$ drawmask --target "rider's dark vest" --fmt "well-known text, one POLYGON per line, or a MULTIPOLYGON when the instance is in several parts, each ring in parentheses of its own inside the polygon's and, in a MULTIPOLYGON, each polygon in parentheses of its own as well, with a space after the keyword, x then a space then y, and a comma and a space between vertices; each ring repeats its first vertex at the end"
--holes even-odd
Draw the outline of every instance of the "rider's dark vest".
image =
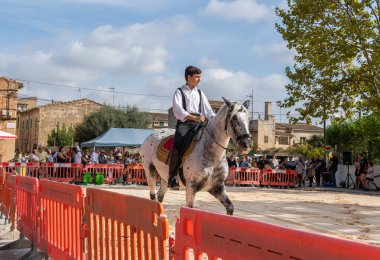
MULTIPOLYGON (((191 113, 192 115, 197 116, 201 115, 202 101, 202 96, 201 91, 199 88, 198 91, 200 99, 198 110, 199 113, 191 113)), ((187 111, 186 101, 185 100, 185 96, 183 91, 182 88, 178 88, 178 89, 181 93, 182 99, 182 106, 185 111, 187 111)), ((178 124, 183 123, 182 121, 178 120, 177 123, 178 124)))

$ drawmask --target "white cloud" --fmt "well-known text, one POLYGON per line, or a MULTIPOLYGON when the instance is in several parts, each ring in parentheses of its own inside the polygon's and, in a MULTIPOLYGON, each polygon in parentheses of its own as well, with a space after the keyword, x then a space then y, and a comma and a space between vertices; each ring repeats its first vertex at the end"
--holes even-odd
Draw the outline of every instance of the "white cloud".
POLYGON ((293 57, 295 56, 296 52, 293 50, 289 50, 286 45, 286 43, 282 42, 284 43, 277 43, 266 46, 254 46, 252 49, 254 54, 260 56, 258 57, 267 58, 271 60, 271 61, 275 61, 287 64, 288 65, 290 65, 294 62, 293 57))
POLYGON ((202 68, 203 67, 214 68, 219 66, 219 61, 214 59, 215 60, 211 59, 210 59, 206 57, 202 57, 200 60, 200 64, 202 68))
POLYGON ((260 20, 266 19, 269 17, 273 16, 272 10, 267 6, 263 4, 259 3, 255 0, 239 0, 231 1, 211 0, 208 4, 203 11, 203 14, 220 16, 226 19, 233 20, 243 20, 249 22, 256 22, 260 20))
POLYGON ((221 99, 222 96, 232 100, 241 100, 245 99, 247 95, 251 94, 253 89, 254 95, 254 99, 259 100, 277 100, 283 97, 285 93, 284 87, 288 81, 284 76, 277 74, 272 74, 261 78, 252 76, 245 72, 241 71, 234 72, 221 68, 216 69, 207 69, 203 74, 203 81, 201 85, 204 90, 208 95, 210 99, 221 99))

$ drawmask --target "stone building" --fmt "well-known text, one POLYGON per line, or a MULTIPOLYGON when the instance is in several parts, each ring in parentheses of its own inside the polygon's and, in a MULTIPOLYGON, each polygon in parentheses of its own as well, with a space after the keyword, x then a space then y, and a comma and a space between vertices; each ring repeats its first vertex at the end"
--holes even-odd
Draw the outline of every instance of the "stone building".
MULTIPOLYGON (((18 81, 8 79, 4 77, 0 77, 0 130, 6 132, 13 134, 16 134, 16 128, 17 106, 17 96, 18 90, 23 87, 22 83, 16 82, 18 81)), ((14 157, 15 145, 15 140, 5 139, 0 139, 0 152, 3 156, 3 161, 8 161, 14 157)))
POLYGON ((305 143, 307 139, 314 135, 323 135, 324 133, 323 128, 313 125, 309 125, 305 123, 288 124, 282 123, 276 123, 275 118, 272 114, 272 106, 271 102, 265 102, 265 114, 263 120, 259 119, 250 121, 250 131, 252 136, 253 142, 257 144, 260 150, 264 150, 274 148, 283 148, 285 149, 292 145, 300 144, 305 143))
POLYGON ((88 99, 81 99, 67 102, 56 102, 47 104, 42 106, 38 106, 19 113, 17 120, 17 135, 18 137, 16 146, 20 148, 24 152, 30 151, 40 144, 46 147, 48 136, 57 125, 58 122, 60 126, 73 127, 77 124, 83 121, 84 117, 100 109, 103 105, 88 99))
POLYGON ((150 123, 148 127, 149 128, 157 129, 158 128, 167 128, 168 126, 168 114, 164 113, 148 113, 150 119, 150 123))

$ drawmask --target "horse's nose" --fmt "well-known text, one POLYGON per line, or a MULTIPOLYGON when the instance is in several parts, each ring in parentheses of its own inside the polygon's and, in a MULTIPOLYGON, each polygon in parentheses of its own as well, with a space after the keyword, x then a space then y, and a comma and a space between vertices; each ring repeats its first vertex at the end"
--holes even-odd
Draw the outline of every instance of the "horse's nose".
POLYGON ((252 148, 252 140, 250 136, 247 137, 240 140, 240 146, 245 149, 249 149, 252 148))

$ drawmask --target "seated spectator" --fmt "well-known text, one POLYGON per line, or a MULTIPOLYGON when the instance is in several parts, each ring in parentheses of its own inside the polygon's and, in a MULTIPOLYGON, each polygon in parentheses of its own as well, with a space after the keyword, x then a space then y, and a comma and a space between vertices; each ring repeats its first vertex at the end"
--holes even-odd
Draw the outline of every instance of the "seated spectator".
POLYGON ((227 158, 228 166, 229 168, 234 167, 238 167, 238 164, 234 156, 235 155, 229 155, 231 156, 227 158))
POLYGON ((365 190, 368 191, 370 187, 370 183, 371 184, 376 187, 376 191, 380 190, 379 189, 379 188, 374 181, 374 166, 372 162, 373 161, 368 161, 368 168, 366 176, 366 179, 365 190))

